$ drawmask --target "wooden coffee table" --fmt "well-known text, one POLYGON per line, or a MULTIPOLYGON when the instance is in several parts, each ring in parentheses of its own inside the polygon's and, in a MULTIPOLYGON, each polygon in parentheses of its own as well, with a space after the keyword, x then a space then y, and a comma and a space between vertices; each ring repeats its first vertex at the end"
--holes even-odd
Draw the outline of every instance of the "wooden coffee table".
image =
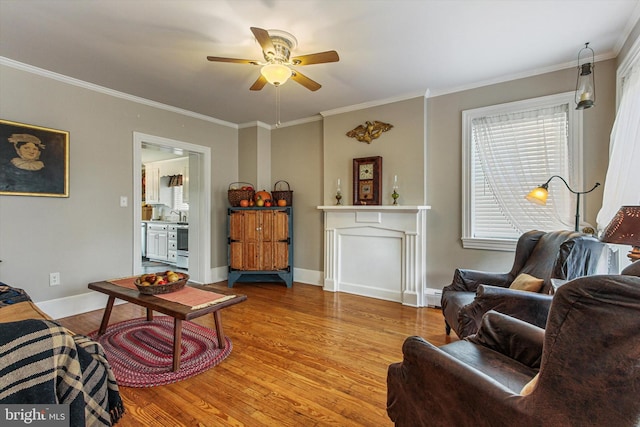
MULTIPOLYGON (((153 310, 174 318, 173 371, 179 370, 181 349, 182 321, 198 318, 209 313, 213 313, 218 344, 221 349, 226 345, 220 313, 222 309, 247 300, 246 295, 236 295, 232 298, 219 303, 202 308, 192 310, 191 307, 178 303, 165 300, 152 295, 141 294, 138 290, 116 285, 106 281, 91 283, 87 286, 91 289, 103 293, 109 296, 100 327, 98 331, 98 336, 105 334, 116 297, 147 309, 147 320, 153 320, 153 310)), ((213 292, 205 287, 189 284, 189 286, 203 290, 213 292)))

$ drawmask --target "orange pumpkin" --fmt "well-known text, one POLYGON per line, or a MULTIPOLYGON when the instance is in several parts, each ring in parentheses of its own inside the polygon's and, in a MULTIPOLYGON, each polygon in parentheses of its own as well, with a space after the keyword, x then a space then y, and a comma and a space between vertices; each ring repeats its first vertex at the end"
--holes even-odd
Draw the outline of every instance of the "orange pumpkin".
POLYGON ((284 199, 280 199, 277 201, 277 205, 281 207, 283 207, 287 205, 287 201, 284 199))
POLYGON ((264 190, 263 190, 256 192, 254 198, 257 202, 258 199, 264 200, 262 201, 271 200, 271 194, 268 192, 264 190))

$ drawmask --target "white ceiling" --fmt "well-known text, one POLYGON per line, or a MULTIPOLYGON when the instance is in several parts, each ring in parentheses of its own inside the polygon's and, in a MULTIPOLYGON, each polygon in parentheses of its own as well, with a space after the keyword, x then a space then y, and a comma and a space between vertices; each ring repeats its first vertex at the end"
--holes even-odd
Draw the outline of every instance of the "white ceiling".
POLYGON ((589 41, 597 60, 616 57, 640 15, 640 0, 281 0, 0 0, 0 55, 6 64, 22 63, 121 92, 237 124, 259 121, 275 124, 276 89, 269 85, 257 93, 248 90, 259 75, 259 66, 208 62, 206 55, 263 60, 260 47, 249 30, 250 26, 288 31, 298 39, 298 47, 291 56, 334 50, 340 54, 340 62, 299 67, 301 72, 324 86, 314 93, 291 81, 280 87, 282 123, 307 118, 326 111, 425 94, 428 89, 432 96, 467 88, 577 65, 577 53, 589 41))

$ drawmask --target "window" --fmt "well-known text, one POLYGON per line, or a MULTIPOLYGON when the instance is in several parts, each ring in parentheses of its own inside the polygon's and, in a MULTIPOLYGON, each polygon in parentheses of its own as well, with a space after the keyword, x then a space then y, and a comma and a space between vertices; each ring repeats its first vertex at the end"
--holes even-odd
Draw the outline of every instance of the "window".
POLYGON ((183 211, 189 211, 189 205, 184 199, 184 193, 185 189, 184 185, 179 185, 181 186, 176 186, 172 187, 173 195, 173 203, 171 207, 173 209, 183 211))
POLYGON ((582 120, 581 111, 575 110, 574 92, 464 111, 463 122, 463 247, 470 248, 504 250, 513 250, 518 238, 523 232, 533 229, 548 231, 565 228, 573 229, 575 196, 557 178, 549 183, 549 198, 546 206, 535 205, 525 200, 525 196, 532 189, 544 183, 553 175, 560 175, 574 188, 582 188, 581 160, 582 120))
POLYGON ((609 164, 605 180, 602 207, 597 216, 598 228, 601 230, 605 228, 622 205, 637 205, 640 201, 640 180, 634 179, 640 160, 640 38, 638 38, 629 53, 620 66, 617 73, 617 82, 619 103, 610 138, 609 164))

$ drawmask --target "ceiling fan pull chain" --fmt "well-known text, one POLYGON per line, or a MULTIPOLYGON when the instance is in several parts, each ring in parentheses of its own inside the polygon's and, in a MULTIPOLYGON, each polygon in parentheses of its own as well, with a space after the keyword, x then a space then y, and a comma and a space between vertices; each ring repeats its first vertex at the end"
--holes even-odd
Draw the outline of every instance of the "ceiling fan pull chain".
POLYGON ((279 85, 275 86, 276 92, 276 128, 278 128, 279 127, 281 123, 280 118, 280 98, 279 85))

